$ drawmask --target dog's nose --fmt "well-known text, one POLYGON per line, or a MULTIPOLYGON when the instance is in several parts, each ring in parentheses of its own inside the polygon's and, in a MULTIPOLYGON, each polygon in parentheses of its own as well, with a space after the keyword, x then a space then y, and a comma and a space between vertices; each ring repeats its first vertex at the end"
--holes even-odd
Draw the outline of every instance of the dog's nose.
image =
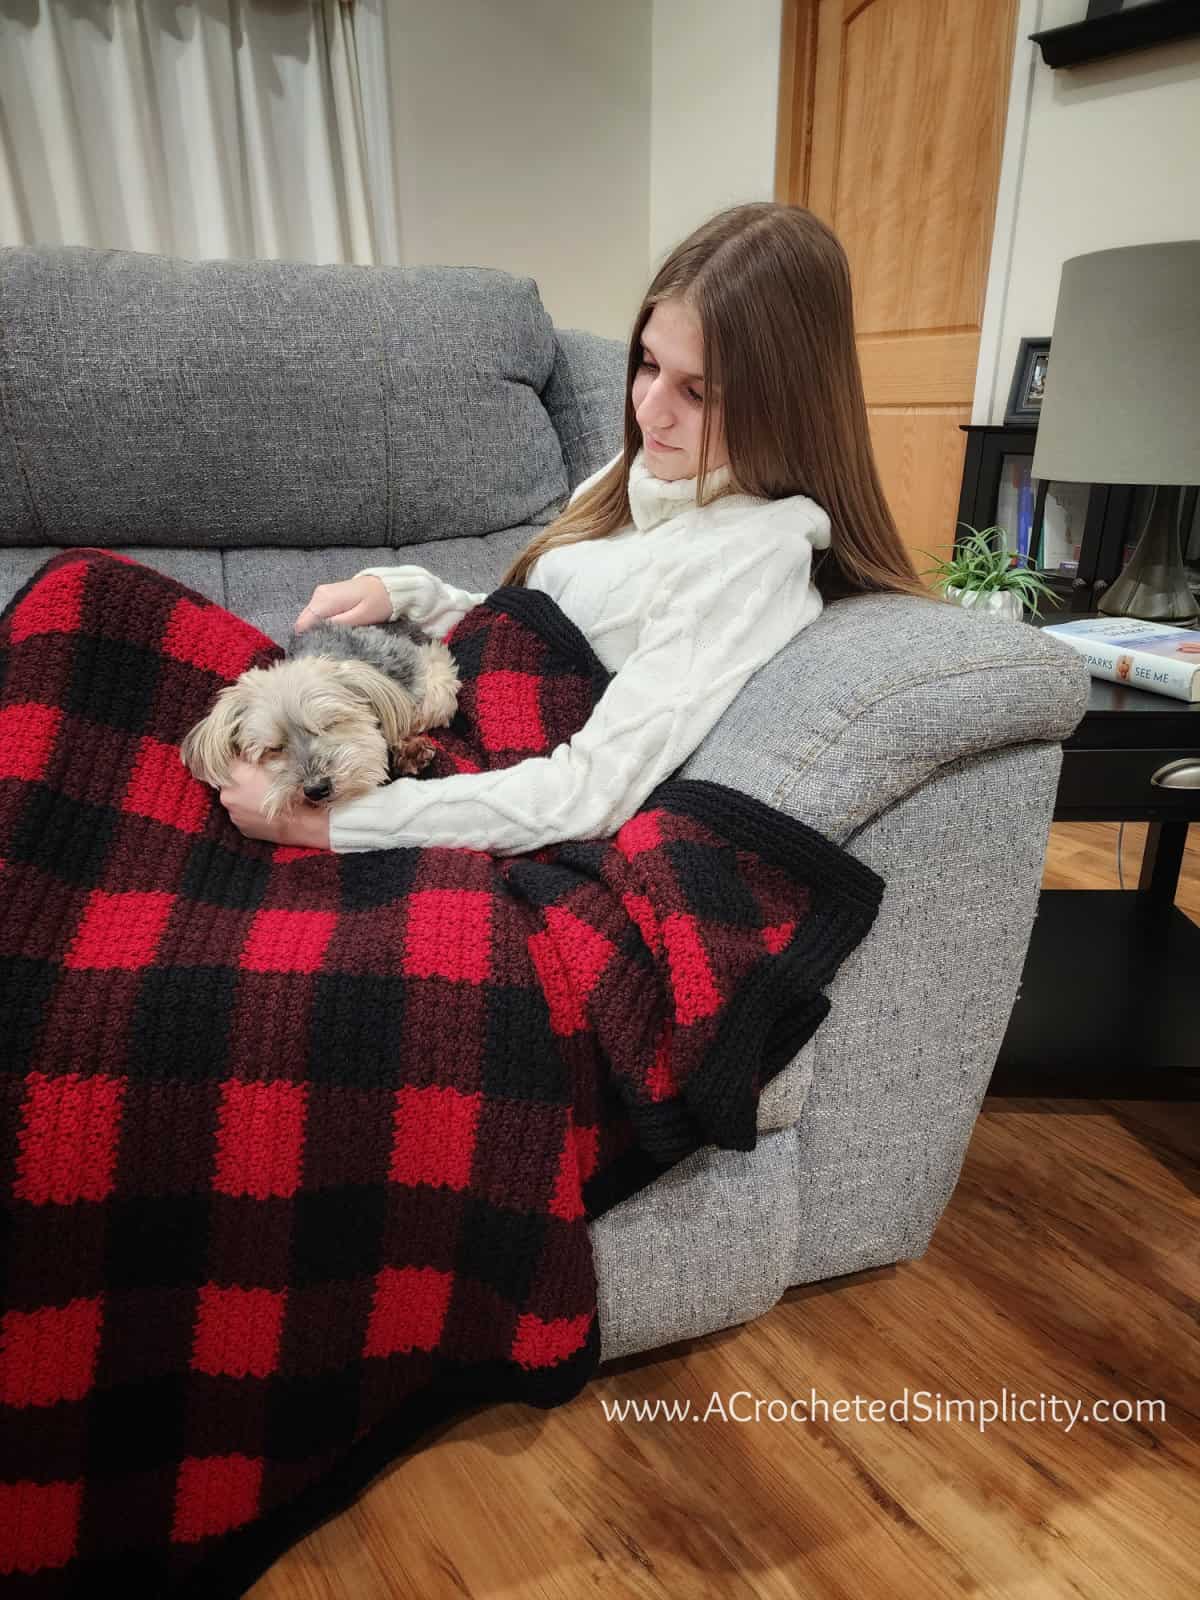
POLYGON ((307 799, 314 801, 320 800, 327 797, 331 791, 331 783, 328 777, 314 782, 303 785, 303 791, 307 799))

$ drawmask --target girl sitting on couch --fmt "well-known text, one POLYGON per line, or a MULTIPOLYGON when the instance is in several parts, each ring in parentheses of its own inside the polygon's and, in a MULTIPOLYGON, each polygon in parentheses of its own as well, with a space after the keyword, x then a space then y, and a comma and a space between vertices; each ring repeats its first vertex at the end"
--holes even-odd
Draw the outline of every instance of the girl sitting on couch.
MULTIPOLYGON (((837 236, 813 213, 798 206, 756 201, 719 212, 680 244, 658 270, 636 315, 628 359, 622 450, 576 488, 562 514, 531 540, 499 581, 545 591, 581 630, 613 677, 583 728, 550 753, 502 769, 433 779, 399 778, 367 794, 269 819, 260 810, 269 776, 250 762, 237 762, 219 798, 244 836, 346 852, 410 846, 464 846, 509 856, 565 840, 610 837, 697 748, 749 678, 822 613, 825 602, 863 591, 893 591, 948 605, 921 583, 890 515, 873 457, 854 333, 850 268, 837 236)), ((407 617, 438 639, 486 596, 452 587, 421 566, 369 567, 343 581, 318 585, 296 622, 300 632, 322 619, 363 625, 407 617)))

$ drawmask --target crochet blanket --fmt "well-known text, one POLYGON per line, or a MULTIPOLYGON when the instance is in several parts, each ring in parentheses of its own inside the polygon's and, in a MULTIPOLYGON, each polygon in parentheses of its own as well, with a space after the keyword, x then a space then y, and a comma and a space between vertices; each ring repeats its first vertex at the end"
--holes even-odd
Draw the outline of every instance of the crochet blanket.
MULTIPOLYGON (((867 866, 808 826, 720 783, 667 780, 612 839, 571 842, 504 859, 468 848, 404 848, 342 855, 246 838, 180 760, 178 743, 225 683, 284 654, 265 634, 172 578, 105 551, 75 548, 47 560, 0 615, 0 1571, 6 1595, 240 1595, 286 1548, 357 1496, 371 1477, 427 1430, 473 1404, 517 1400, 546 1409, 576 1396, 599 1364, 598 1309, 588 1224, 700 1146, 753 1149, 759 1093, 827 1016, 826 985, 872 926, 884 884, 867 866)), ((582 635, 547 595, 501 587, 447 636, 463 682, 459 712, 422 777, 499 766, 548 751, 582 725, 610 677, 582 635)))

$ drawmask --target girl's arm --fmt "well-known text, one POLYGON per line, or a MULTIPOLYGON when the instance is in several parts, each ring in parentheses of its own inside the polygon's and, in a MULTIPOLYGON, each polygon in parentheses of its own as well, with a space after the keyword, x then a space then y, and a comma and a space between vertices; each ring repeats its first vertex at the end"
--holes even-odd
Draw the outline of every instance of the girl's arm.
POLYGON ((655 786, 675 771, 698 746, 749 677, 823 610, 820 595, 810 582, 811 546, 793 527, 785 540, 754 540, 734 548, 709 540, 665 575, 664 596, 651 605, 634 651, 613 678, 582 729, 546 756, 527 759, 501 770, 426 780, 401 778, 364 796, 329 807, 330 847, 337 853, 410 846, 464 846, 508 856, 570 839, 609 837, 638 809, 655 786))
POLYGON ((391 621, 406 616, 434 638, 441 639, 470 609, 486 600, 486 593, 474 593, 448 584, 423 567, 416 565, 370 567, 362 569, 352 576, 372 575, 382 580, 392 603, 391 621))
MULTIPOLYGON (((391 621, 406 616, 436 639, 442 639, 463 616, 486 598, 486 592, 476 593, 448 584, 424 567, 410 564, 395 566, 378 566, 362 569, 351 576, 371 575, 379 578, 387 589, 392 605, 391 621)), ((607 471, 623 452, 618 452, 616 456, 578 485, 571 495, 568 503, 572 503, 607 471)))

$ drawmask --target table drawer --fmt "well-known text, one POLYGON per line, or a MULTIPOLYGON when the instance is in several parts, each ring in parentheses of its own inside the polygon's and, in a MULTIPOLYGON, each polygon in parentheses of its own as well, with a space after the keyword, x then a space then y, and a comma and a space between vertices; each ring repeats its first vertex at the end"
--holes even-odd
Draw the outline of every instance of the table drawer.
POLYGON ((1200 820, 1200 788, 1168 788, 1152 782, 1152 776, 1171 764, 1187 759, 1200 767, 1200 751, 1189 755, 1177 747, 1165 749, 1089 750, 1064 749, 1055 813, 1057 819, 1200 820))

